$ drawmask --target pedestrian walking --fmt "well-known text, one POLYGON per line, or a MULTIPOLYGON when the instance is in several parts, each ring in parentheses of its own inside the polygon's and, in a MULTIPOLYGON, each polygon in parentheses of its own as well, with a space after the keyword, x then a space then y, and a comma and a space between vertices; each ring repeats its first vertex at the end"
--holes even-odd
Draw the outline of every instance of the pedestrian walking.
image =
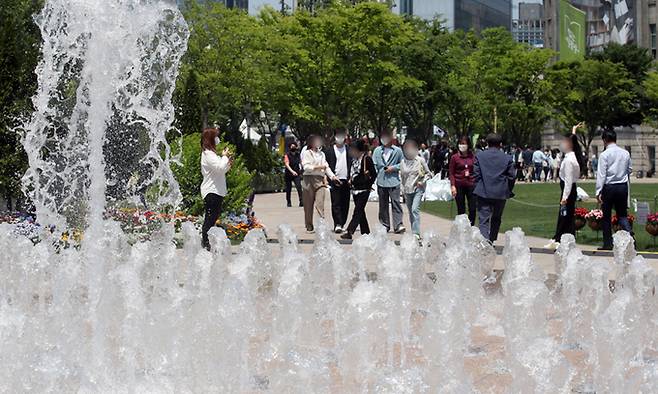
POLYGON ((617 136, 613 130, 607 130, 602 133, 602 139, 606 149, 601 153, 598 161, 596 185, 596 193, 597 199, 600 204, 603 215, 602 221, 603 245, 599 250, 612 250, 613 246, 612 231, 612 211, 614 207, 620 227, 633 235, 632 229, 628 217, 629 182, 632 166, 629 152, 621 148, 616 144, 617 136))
POLYGON ((357 140, 351 145, 349 150, 351 159, 350 176, 349 182, 354 202, 354 208, 352 217, 344 232, 340 237, 344 239, 352 239, 357 227, 360 227, 360 231, 362 235, 371 233, 365 210, 372 187, 377 178, 377 174, 374 163, 368 152, 368 145, 362 140, 357 140))
POLYGON ((524 171, 524 178, 526 182, 532 182, 533 176, 533 152, 530 147, 526 145, 524 150, 522 154, 523 159, 524 171))
POLYGON ((572 133, 564 136, 560 144, 560 150, 564 155, 559 172, 561 193, 560 198, 560 205, 556 227, 556 231, 554 236, 546 247, 556 249, 561 240, 563 234, 571 234, 575 235, 576 231, 575 224, 575 208, 577 197, 577 182, 580 175, 582 152, 576 133, 578 126, 574 126, 572 133))
POLYGON ((496 241, 501 225, 503 212, 507 199, 511 197, 515 178, 514 164, 510 156, 501 151, 502 137, 498 134, 492 133, 487 136, 487 149, 477 153, 474 168, 474 178, 476 183, 474 194, 478 197, 477 206, 480 231, 484 238, 492 243, 496 241))
POLYGON ((391 131, 383 131, 380 138, 381 144, 377 147, 373 153, 373 159, 377 174, 377 186, 379 201, 379 221, 389 232, 392 228, 395 233, 401 233, 406 231, 402 221, 402 207, 400 201, 400 176, 399 178, 400 165, 403 159, 403 151, 397 146, 393 145, 393 137, 391 131), (389 205, 392 212, 392 224, 389 209, 389 205))
POLYGON ((205 128, 202 133, 201 146, 202 144, 201 163, 201 171, 203 179, 200 187, 200 191, 204 202, 204 219, 202 227, 202 245, 205 249, 210 250, 210 245, 208 235, 209 230, 214 227, 221 214, 223 200, 227 193, 226 174, 229 170, 231 166, 232 160, 230 151, 228 147, 223 150, 221 156, 217 156, 216 149, 220 142, 219 135, 219 129, 215 128, 205 128))
POLYGON ((476 196, 473 194, 475 186, 474 172, 475 156, 473 152, 470 140, 467 136, 462 136, 459 140, 458 153, 454 154, 450 160, 449 169, 449 176, 451 184, 451 193, 456 202, 458 215, 460 215, 468 213, 469 220, 472 226, 475 225, 476 209, 476 196))
POLYGON ((349 172, 351 165, 351 159, 345 143, 347 136, 346 132, 341 130, 336 132, 333 145, 327 149, 325 153, 327 162, 329 167, 336 177, 337 181, 331 182, 329 187, 331 202, 331 210, 335 233, 342 233, 348 218, 350 199, 349 172))
POLYGON ((595 179, 597 178, 598 164, 598 160, 596 155, 594 154, 593 154, 590 161, 590 165, 592 173, 592 177, 595 179))
POLYGON ((424 143, 423 142, 420 146, 419 154, 425 161, 428 166, 429 166, 430 160, 430 152, 428 149, 426 144, 424 143))
POLYGON ((409 217, 412 231, 415 237, 420 240, 420 207, 425 189, 425 183, 431 176, 429 168, 424 158, 420 155, 417 142, 413 139, 407 138, 403 145, 404 160, 402 160, 400 168, 401 187, 409 213, 409 217))
POLYGON ((285 154, 284 159, 285 172, 284 176, 287 207, 291 207, 292 205, 291 197, 292 187, 294 185, 298 195, 299 202, 299 206, 303 207, 303 202, 301 180, 303 171, 301 163, 301 157, 297 143, 293 142, 289 146, 288 152, 285 154))
POLYGON ((533 169, 533 179, 536 183, 541 181, 541 177, 543 166, 543 162, 545 161, 545 157, 543 153, 540 148, 536 148, 532 155, 533 169))
POLYGON ((313 223, 314 211, 321 218, 325 219, 324 210, 327 186, 327 177, 333 181, 337 181, 337 179, 329 167, 324 154, 321 150, 322 144, 322 138, 317 135, 311 135, 308 139, 308 148, 304 153, 302 159, 303 175, 302 179, 303 199, 305 222, 305 226, 308 233, 314 233, 314 221, 313 223))

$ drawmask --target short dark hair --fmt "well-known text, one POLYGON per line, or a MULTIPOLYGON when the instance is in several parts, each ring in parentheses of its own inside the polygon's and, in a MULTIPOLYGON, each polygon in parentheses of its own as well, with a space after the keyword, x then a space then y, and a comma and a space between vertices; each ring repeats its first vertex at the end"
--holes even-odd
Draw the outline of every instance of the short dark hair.
POLYGON ((361 139, 356 139, 351 145, 350 147, 355 149, 359 151, 360 152, 366 152, 368 149, 366 142, 361 139))
POLYGON ((486 140, 488 146, 501 146, 503 141, 502 136, 499 134, 495 133, 491 133, 487 135, 486 140))
POLYGON ((617 140, 617 136, 615 131, 613 130, 605 130, 604 132, 603 130, 602 137, 603 141, 608 142, 616 142, 617 140))
POLYGON ((415 144, 417 146, 419 145, 417 140, 414 138, 406 138, 403 144, 403 146, 407 144, 415 144))

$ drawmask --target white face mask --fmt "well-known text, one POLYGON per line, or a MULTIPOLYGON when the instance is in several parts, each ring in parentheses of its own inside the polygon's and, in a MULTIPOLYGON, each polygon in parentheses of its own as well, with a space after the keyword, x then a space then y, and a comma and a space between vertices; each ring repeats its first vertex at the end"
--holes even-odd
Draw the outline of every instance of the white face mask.
POLYGON ((217 135, 217 138, 216 136, 214 140, 215 144, 215 145, 219 145, 220 143, 220 139, 217 135))
POLYGON ((346 138, 345 136, 341 135, 337 135, 335 138, 336 143, 340 145, 342 145, 344 142, 346 138))
POLYGON ((468 149, 468 145, 464 144, 459 144, 458 147, 460 152, 465 153, 466 153, 468 149))
POLYGON ((416 158, 414 157, 418 156, 418 151, 417 149, 409 148, 407 149, 404 150, 404 151, 406 158, 410 160, 416 158))
POLYGON ((388 137, 381 137, 381 143, 384 145, 388 145, 391 141, 392 140, 388 137))

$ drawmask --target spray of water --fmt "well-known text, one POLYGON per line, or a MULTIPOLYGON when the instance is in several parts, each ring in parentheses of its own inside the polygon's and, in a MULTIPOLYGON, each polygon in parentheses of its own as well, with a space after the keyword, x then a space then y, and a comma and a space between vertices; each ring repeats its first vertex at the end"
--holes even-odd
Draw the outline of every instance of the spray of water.
POLYGON ((101 218, 106 206, 148 190, 163 203, 175 205, 178 193, 169 169, 165 133, 171 126, 171 93, 187 35, 184 22, 172 2, 141 0, 49 0, 37 19, 44 38, 44 58, 38 69, 39 89, 24 141, 31 165, 24 181, 42 222, 86 227, 82 248, 59 249, 48 232, 36 246, 3 223, 0 231, 0 392, 274 392, 449 393, 482 392, 658 392, 658 307, 655 272, 634 252, 631 237, 623 232, 615 236, 615 264, 585 258, 566 235, 556 255, 557 284, 549 290, 544 272, 533 261, 521 230, 507 232, 502 279, 492 271, 497 253, 463 217, 458 217, 449 235, 426 234, 421 246, 409 235, 396 247, 380 227, 370 235, 358 238, 350 249, 338 244, 324 223, 319 223, 316 243, 310 252, 301 248, 289 226, 278 228, 279 246, 269 245, 262 230, 250 232, 240 247, 231 246, 222 229, 210 230, 212 253, 201 248, 198 231, 188 222, 182 228, 183 247, 175 247, 173 227, 166 224, 147 241, 131 244, 117 223, 101 218), (607 281, 613 270, 616 274, 614 293, 607 281))

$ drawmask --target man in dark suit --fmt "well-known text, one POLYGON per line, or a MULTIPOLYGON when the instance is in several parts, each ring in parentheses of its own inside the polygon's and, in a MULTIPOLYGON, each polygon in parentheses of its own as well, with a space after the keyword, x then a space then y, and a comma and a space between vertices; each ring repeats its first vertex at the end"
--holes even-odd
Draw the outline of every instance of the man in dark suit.
POLYGON ((345 131, 339 130, 335 133, 334 140, 334 144, 326 149, 325 154, 328 166, 339 180, 331 183, 330 192, 332 212, 332 216, 334 224, 334 231, 341 234, 344 229, 348 216, 350 200, 350 188, 349 184, 350 172, 352 161, 350 157, 345 143, 346 135, 345 131))
POLYGON ((479 227, 481 234, 492 243, 497 240, 506 200, 511 197, 516 173, 512 157, 501 150, 502 139, 500 135, 491 133, 486 138, 488 149, 477 153, 474 165, 474 176, 476 184, 474 193, 478 198, 477 203, 478 207, 479 227))

